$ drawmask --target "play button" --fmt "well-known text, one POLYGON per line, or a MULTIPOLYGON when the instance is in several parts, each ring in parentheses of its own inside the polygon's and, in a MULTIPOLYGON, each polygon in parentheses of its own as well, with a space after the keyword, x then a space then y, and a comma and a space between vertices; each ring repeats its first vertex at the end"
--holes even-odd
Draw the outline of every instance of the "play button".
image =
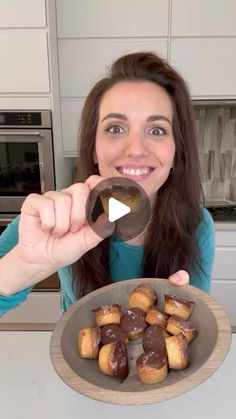
POLYGON ((88 198, 86 208, 86 213, 87 221, 96 233, 102 237, 101 229, 98 228, 95 222, 100 215, 105 212, 108 216, 108 220, 115 223, 115 229, 113 235, 115 236, 116 240, 127 241, 138 236, 145 231, 147 225, 150 221, 151 213, 151 207, 149 199, 143 188, 137 183, 130 179, 121 177, 114 177, 102 181, 94 188, 91 191, 88 198))
POLYGON ((113 222, 117 220, 131 212, 131 208, 128 206, 122 203, 116 199, 114 198, 109 198, 108 205, 108 218, 110 222, 113 222))

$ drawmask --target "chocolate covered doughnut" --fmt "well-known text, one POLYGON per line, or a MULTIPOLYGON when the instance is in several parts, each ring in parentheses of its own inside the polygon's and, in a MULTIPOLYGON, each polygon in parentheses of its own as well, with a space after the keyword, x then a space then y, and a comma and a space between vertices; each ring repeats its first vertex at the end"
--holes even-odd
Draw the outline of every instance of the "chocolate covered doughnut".
POLYGON ((120 323, 121 313, 121 308, 119 304, 112 304, 108 305, 103 305, 91 311, 94 313, 96 324, 101 327, 102 326, 106 324, 120 323))
POLYGON ((120 342, 115 342, 109 343, 105 345, 100 349, 98 363, 99 361, 99 368, 104 374, 118 377, 122 383, 127 377, 129 373, 128 358, 126 344, 122 341, 118 341, 120 342))
POLYGON ((194 302, 179 298, 175 296, 171 295, 164 295, 164 312, 165 312, 170 315, 175 315, 185 320, 189 318, 193 311, 195 304, 194 302))
POLYGON ((145 320, 146 314, 142 309, 138 308, 130 308, 121 318, 120 325, 123 330, 128 333, 129 340, 135 340, 143 336, 145 330, 147 326, 147 324, 145 320))
POLYGON ((152 384, 161 382, 165 380, 167 376, 168 372, 167 359, 165 350, 160 350, 157 352, 150 351, 141 354, 138 358, 136 362, 136 367, 137 373, 141 381, 146 384, 152 384))

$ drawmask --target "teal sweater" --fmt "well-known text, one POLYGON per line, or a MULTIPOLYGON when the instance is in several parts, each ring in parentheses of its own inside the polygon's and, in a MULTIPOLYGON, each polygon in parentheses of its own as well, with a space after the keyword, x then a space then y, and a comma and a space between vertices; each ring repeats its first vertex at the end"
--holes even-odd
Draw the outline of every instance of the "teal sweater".
MULTIPOLYGON (((197 236, 199 245, 202 271, 198 273, 191 268, 189 272, 190 276, 190 284, 195 286, 207 292, 210 292, 212 270, 214 257, 215 245, 214 223, 208 211, 203 208, 203 219, 197 230, 197 236)), ((111 240, 110 255, 110 264, 111 276, 114 282, 134 278, 142 278, 142 264, 144 251, 143 246, 135 246, 119 241, 111 240)), ((72 277, 70 267, 65 267, 58 270, 58 274, 60 281, 62 297, 62 305, 63 310, 67 310, 72 304, 76 302, 76 297, 72 288, 72 277)), ((18 231, 19 217, 18 217, 10 223, 7 228, 0 237, 0 257, 2 257, 16 245, 18 241, 18 231)), ((10 296, 0 296, 0 317, 10 310, 16 307, 22 302, 26 300, 28 295, 32 288, 31 287, 10 296)))

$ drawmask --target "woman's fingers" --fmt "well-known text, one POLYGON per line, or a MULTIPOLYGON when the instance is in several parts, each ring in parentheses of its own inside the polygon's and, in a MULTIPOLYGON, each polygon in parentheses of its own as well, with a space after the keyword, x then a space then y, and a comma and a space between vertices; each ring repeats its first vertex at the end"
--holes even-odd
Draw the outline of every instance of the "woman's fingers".
POLYGON ((40 226, 43 231, 51 232, 55 237, 60 237, 69 231, 76 232, 88 223, 87 222, 86 205, 91 191, 104 179, 99 176, 90 176, 85 183, 78 183, 60 191, 50 191, 45 193, 44 195, 32 194, 27 197, 22 207, 22 213, 36 217, 39 222, 40 219, 40 226))
POLYGON ((80 183, 81 184, 75 184, 68 188, 62 191, 70 196, 71 202, 70 215, 69 219, 70 221, 69 230, 72 232, 76 232, 85 225, 86 221, 86 204, 90 191, 88 185, 80 183))
POLYGON ((63 190, 63 192, 67 193, 71 196, 72 200, 71 212, 70 229, 71 232, 76 232, 87 223, 87 212, 86 214, 88 198, 90 201, 90 209, 92 209, 90 192, 104 179, 99 176, 92 175, 88 178, 85 183, 78 183, 73 185, 68 188, 63 190))
POLYGON ((169 279, 171 283, 177 286, 180 286, 185 285, 189 283, 189 274, 184 270, 180 270, 170 276, 169 279))
POLYGON ((42 196, 38 194, 30 194, 25 200, 22 205, 21 212, 23 215, 30 216, 36 221, 40 221, 41 227, 44 230, 48 231, 52 230, 55 226, 56 222, 55 214, 54 201, 50 197, 46 196, 42 196))

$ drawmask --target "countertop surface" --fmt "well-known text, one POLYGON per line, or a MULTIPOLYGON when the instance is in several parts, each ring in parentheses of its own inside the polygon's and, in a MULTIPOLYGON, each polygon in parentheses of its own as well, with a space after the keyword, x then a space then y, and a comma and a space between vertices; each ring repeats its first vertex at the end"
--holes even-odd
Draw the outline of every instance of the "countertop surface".
POLYGON ((88 419, 127 419, 131 417, 138 419, 149 417, 164 419, 197 419, 201 417, 211 419, 234 419, 236 414, 236 378, 235 374, 236 356, 236 334, 232 334, 232 342, 230 350, 224 362, 210 378, 199 386, 183 395, 164 402, 139 406, 124 406, 108 404, 90 399, 76 392, 65 384, 58 376, 53 367, 50 360, 49 349, 50 339, 52 332, 44 332, 0 331, 0 394, 1 418, 8 419, 76 419, 84 417, 88 419))

